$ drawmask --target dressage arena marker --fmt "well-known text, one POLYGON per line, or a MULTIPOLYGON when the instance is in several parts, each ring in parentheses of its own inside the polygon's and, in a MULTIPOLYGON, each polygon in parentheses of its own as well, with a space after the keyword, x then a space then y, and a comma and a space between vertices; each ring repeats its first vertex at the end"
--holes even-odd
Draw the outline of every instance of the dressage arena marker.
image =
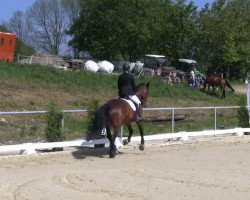
MULTIPOLYGON (((108 139, 100 139, 96 140, 93 140, 88 142, 85 140, 80 140, 60 142, 42 143, 27 143, 15 145, 12 145, 0 146, 0 155, 3 155, 4 153, 13 152, 19 152, 19 154, 23 154, 30 155, 36 154, 36 150, 41 150, 54 148, 61 147, 61 148, 66 147, 81 147, 85 146, 92 147, 96 144, 107 144, 108 146, 109 142, 108 139)), ((189 140, 191 136, 192 137, 206 136, 227 135, 227 134, 234 135, 241 137, 246 133, 250 133, 250 128, 233 128, 235 129, 217 130, 209 130, 194 132, 189 132, 167 133, 154 135, 150 135, 144 136, 145 141, 159 141, 169 139, 176 139, 184 142, 189 140)), ((141 137, 140 136, 136 136, 131 138, 131 142, 135 142, 136 143, 141 141, 141 137)), ((118 148, 123 146, 122 143, 122 139, 126 139, 124 136, 121 140, 121 138, 117 139, 116 144, 118 148)))

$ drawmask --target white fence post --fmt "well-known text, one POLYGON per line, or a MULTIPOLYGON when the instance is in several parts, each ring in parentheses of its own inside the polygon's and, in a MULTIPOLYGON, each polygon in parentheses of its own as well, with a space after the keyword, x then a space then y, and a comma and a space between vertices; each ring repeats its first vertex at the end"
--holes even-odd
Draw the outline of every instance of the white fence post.
POLYGON ((240 137, 242 137, 244 135, 243 132, 242 128, 235 128, 236 130, 235 136, 236 135, 240 137))
POLYGON ((172 133, 174 133, 174 124, 175 126, 174 122, 175 108, 172 108, 172 121, 171 119, 172 125, 172 133))
POLYGON ((214 111, 214 130, 218 129, 217 128, 217 108, 215 106, 214 111))
POLYGON ((29 155, 31 155, 36 154, 35 146, 34 148, 35 142, 34 144, 32 143, 25 143, 22 145, 26 148, 23 149, 25 149, 23 153, 29 155))
POLYGON ((33 54, 30 58, 29 64, 32 64, 33 58, 33 54))

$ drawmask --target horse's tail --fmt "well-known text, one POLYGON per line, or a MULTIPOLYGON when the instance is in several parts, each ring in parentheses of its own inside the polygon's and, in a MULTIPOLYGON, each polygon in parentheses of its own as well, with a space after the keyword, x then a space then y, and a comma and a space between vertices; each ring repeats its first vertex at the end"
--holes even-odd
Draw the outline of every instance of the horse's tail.
POLYGON ((94 118, 91 120, 89 130, 87 133, 86 141, 87 139, 87 141, 95 139, 99 139, 102 138, 102 130, 105 128, 108 121, 108 109, 109 109, 108 105, 104 105, 98 109, 95 114, 94 118))
POLYGON ((231 86, 227 80, 226 79, 226 84, 231 90, 233 93, 235 91, 232 86, 231 86))

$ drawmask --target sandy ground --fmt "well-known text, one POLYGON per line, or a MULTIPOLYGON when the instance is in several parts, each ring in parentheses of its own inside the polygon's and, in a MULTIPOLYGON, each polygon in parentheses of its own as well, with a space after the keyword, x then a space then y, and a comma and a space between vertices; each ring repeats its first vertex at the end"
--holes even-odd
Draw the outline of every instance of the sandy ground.
POLYGON ((245 94, 247 94, 247 84, 243 84, 245 85, 241 85, 233 86, 233 88, 234 88, 236 93, 245 94))
POLYGON ((45 153, 29 156, 4 156, 0 157, 0 200, 6 200, 82 200, 86 199, 91 200, 103 199, 108 200, 112 200, 116 199, 123 200, 153 200, 180 199, 191 200, 212 199, 210 200, 222 199, 229 200, 250 199, 250 136, 245 136, 240 138, 235 136, 225 137, 196 139, 185 143, 164 141, 147 143, 145 151, 139 151, 137 144, 132 144, 120 150, 123 152, 114 159, 108 159, 108 149, 78 149, 72 148, 62 152, 45 153))

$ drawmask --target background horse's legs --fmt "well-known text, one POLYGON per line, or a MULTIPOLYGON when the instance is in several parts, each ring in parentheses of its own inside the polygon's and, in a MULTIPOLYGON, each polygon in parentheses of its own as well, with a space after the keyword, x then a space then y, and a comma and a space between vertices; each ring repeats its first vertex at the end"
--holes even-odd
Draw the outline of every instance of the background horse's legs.
POLYGON ((214 86, 212 86, 213 90, 214 95, 215 94, 215 90, 214 86))
POLYGON ((210 89, 210 85, 208 85, 207 94, 209 94, 210 89))
POLYGON ((225 87, 221 87, 222 93, 222 97, 220 98, 225 98, 225 87))
POLYGON ((136 121, 136 123, 138 127, 140 133, 141 139, 141 146, 140 144, 139 148, 142 152, 144 149, 144 133, 141 125, 139 121, 136 121))

